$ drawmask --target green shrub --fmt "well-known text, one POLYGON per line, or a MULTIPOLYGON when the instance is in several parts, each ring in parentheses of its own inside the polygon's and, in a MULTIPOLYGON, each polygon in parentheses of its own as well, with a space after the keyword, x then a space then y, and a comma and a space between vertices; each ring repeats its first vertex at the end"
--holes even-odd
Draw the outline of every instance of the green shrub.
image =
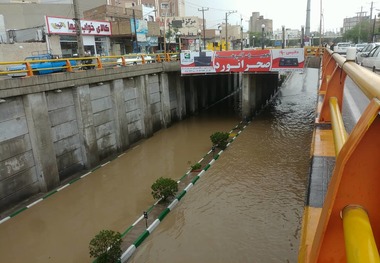
POLYGON ((178 190, 178 185, 176 181, 170 178, 166 178, 160 177, 161 178, 157 179, 155 183, 151 186, 153 198, 158 200, 158 199, 162 198, 162 201, 164 201, 169 197, 174 197, 178 190))
POLYGON ((191 171, 192 171, 196 170, 201 169, 202 165, 199 163, 197 163, 191 166, 191 171))
POLYGON ((229 135, 229 133, 225 132, 216 132, 210 136, 210 138, 213 144, 213 146, 215 146, 223 150, 225 149, 228 143, 229 135))
POLYGON ((114 263, 119 262, 122 253, 121 246, 122 241, 120 233, 110 230, 101 230, 90 242, 89 248, 90 250, 90 256, 98 259, 95 261, 98 263, 114 263))

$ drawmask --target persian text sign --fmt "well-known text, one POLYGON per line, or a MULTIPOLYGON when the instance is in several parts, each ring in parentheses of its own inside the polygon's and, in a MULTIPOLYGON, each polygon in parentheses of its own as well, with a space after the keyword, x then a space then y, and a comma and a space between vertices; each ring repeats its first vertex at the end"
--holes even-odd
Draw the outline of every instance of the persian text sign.
MULTIPOLYGON (((75 21, 67 18, 53 17, 46 16, 46 20, 47 30, 49 34, 57 34, 76 35, 76 30, 75 21)), ((111 26, 110 22, 104 21, 100 21, 80 20, 81 24, 82 34, 85 35, 100 35, 111 36, 112 32, 111 31, 111 26)))
POLYGON ((231 51, 207 51, 203 52, 185 51, 181 53, 181 73, 184 74, 220 73, 237 72, 258 72, 281 71, 287 71, 302 70, 304 65, 304 49, 300 48, 294 48, 290 49, 257 50, 231 51))
POLYGON ((219 51, 215 52, 214 67, 217 73, 222 72, 248 72, 252 71, 259 72, 268 72, 271 67, 271 55, 270 50, 251 50, 249 51, 219 51))

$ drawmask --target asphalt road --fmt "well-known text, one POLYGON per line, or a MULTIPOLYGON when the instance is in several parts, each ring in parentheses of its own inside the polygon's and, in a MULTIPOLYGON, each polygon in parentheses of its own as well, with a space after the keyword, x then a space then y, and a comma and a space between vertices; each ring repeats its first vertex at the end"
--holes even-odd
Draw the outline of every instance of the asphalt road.
POLYGON ((362 114, 369 103, 369 99, 365 95, 349 77, 346 78, 344 93, 342 112, 346 130, 350 133, 362 114))

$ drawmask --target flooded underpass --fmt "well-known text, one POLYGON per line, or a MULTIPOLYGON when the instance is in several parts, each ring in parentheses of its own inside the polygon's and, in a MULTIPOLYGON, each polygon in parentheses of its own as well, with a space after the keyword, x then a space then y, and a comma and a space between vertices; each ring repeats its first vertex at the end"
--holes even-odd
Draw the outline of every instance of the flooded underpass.
MULTIPOLYGON (((138 249, 129 261, 134 262, 296 262, 309 165, 309 157, 316 97, 316 76, 316 70, 306 74, 294 73, 276 99, 249 125, 174 209, 138 249), (304 78, 308 78, 308 83, 304 83, 304 78)), ((90 262, 88 246, 90 240, 102 229, 110 229, 123 232, 153 203, 150 186, 160 176, 178 179, 211 148, 210 135, 217 131, 229 131, 240 121, 239 114, 231 106, 235 100, 232 96, 228 106, 222 104, 205 112, 175 124, 169 128, 158 132, 152 137, 138 144, 118 158, 47 199, 0 225, 0 262, 90 262)))

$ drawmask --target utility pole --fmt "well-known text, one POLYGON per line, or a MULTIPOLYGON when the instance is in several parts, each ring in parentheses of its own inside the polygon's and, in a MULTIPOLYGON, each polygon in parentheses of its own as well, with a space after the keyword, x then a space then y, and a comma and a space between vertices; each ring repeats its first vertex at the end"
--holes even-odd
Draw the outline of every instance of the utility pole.
MULTIPOLYGON (((368 41, 369 42, 373 42, 374 40, 373 41, 374 37, 374 32, 372 29, 372 34, 369 34, 368 41)), ((371 21, 373 12, 373 0, 371 3, 370 14, 370 16, 369 19, 371 25, 371 21)), ((376 21, 376 17, 375 15, 375 19, 376 21)))
POLYGON ((226 43, 226 51, 228 51, 228 16, 233 13, 234 13, 238 12, 236 10, 234 11, 230 11, 226 12, 226 19, 225 17, 226 23, 226 41, 225 39, 226 43))
POLYGON ((203 8, 197 10, 202 12, 203 22, 203 44, 204 50, 206 50, 206 46, 205 33, 205 25, 204 12, 209 10, 209 8, 201 7, 203 8))
POLYGON ((320 0, 320 28, 319 32, 320 30, 319 34, 320 32, 319 39, 319 47, 323 46, 322 45, 321 41, 322 35, 322 23, 323 13, 322 4, 322 0, 320 0))
POLYGON ((362 11, 363 7, 361 5, 361 10, 359 16, 358 22, 359 26, 359 30, 358 43, 361 43, 361 23, 362 11))
POLYGON ((85 55, 84 49, 82 32, 80 18, 80 14, 79 9, 78 0, 73 0, 74 14, 75 18, 73 19, 75 22, 76 29, 77 41, 79 57, 84 57, 85 55))
POLYGON ((243 26, 242 25, 243 19, 241 14, 241 24, 240 25, 241 29, 240 27, 241 31, 241 50, 243 50, 243 26))
POLYGON ((310 15, 311 7, 310 9, 311 1, 312 0, 307 0, 307 4, 306 17, 306 22, 305 35, 308 37, 310 37, 310 15))
POLYGON ((135 10, 133 7, 132 11, 133 9, 133 18, 134 28, 135 36, 134 34, 135 38, 135 40, 137 52, 138 54, 139 50, 139 49, 137 37, 137 30, 136 23, 135 14, 135 10))

